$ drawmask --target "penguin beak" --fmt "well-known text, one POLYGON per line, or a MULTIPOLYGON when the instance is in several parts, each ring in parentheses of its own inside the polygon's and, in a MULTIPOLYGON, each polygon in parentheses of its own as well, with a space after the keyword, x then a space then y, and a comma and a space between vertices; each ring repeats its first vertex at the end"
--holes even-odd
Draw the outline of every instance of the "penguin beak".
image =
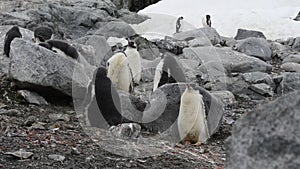
POLYGON ((192 88, 191 83, 188 83, 187 86, 188 90, 191 90, 192 88))

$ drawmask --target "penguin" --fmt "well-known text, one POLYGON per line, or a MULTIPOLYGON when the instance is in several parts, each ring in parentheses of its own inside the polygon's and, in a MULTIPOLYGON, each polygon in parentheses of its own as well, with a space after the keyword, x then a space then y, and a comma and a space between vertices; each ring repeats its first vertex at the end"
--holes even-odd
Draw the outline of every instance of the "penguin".
POLYGON ((142 72, 141 65, 141 58, 139 52, 137 51, 137 47, 135 45, 134 41, 127 39, 128 41, 128 45, 125 51, 125 53, 127 57, 128 63, 129 61, 129 66, 131 70, 132 74, 133 82, 138 85, 140 83, 141 79, 141 70, 142 72))
POLYGON ((15 38, 22 38, 22 35, 18 26, 13 26, 6 34, 4 42, 4 49, 3 53, 8 57, 9 57, 10 51, 10 47, 11 43, 14 39, 15 38))
POLYGON ((204 99, 202 94, 200 94, 199 90, 193 88, 191 84, 187 84, 187 86, 184 92, 181 96, 180 102, 180 106, 178 118, 178 129, 180 138, 184 144, 188 144, 192 143, 193 144, 200 145, 205 142, 210 136, 207 121, 207 112, 206 114, 204 99))
POLYGON ((100 67, 96 70, 95 83, 94 87, 95 91, 95 94, 97 105, 99 109, 99 114, 94 114, 97 112, 93 111, 88 113, 88 117, 91 122, 91 126, 94 127, 98 127, 102 125, 103 124, 96 124, 100 122, 102 122, 96 119, 100 119, 100 115, 101 114, 102 115, 109 126, 121 124, 123 122, 123 118, 121 114, 121 104, 119 96, 117 91, 109 77, 107 76, 107 72, 106 68, 102 67, 100 67))
POLYGON ((117 52, 109 59, 108 60, 106 64, 106 68, 108 69, 107 77, 110 79, 117 89, 127 92, 131 92, 132 88, 132 77, 131 72, 129 67, 129 63, 125 53, 123 52, 117 52))
POLYGON ((176 24, 176 33, 182 32, 182 20, 185 19, 181 16, 177 19, 176 24))
POLYGON ((211 16, 209 15, 205 15, 205 17, 203 17, 202 22, 203 27, 211 27, 212 23, 211 20, 211 16))
POLYGON ((47 40, 47 41, 39 43, 39 45, 52 51, 60 55, 67 56, 68 56, 74 59, 77 59, 79 55, 76 49, 66 42, 59 40, 47 40))
POLYGON ((167 54, 168 55, 164 55, 164 57, 157 66, 155 72, 153 84, 153 91, 154 91, 159 87, 167 83, 186 82, 186 79, 183 68, 182 67, 177 59, 171 55, 167 54))
POLYGON ((34 36, 33 41, 38 44, 42 42, 46 42, 44 41, 52 39, 53 31, 52 29, 46 26, 41 26, 34 29, 34 36))

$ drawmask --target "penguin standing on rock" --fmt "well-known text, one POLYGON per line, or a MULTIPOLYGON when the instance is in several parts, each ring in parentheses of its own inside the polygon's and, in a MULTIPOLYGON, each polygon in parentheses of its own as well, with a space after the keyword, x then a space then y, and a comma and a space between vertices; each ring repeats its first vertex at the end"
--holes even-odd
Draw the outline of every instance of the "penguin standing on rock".
POLYGON ((46 26, 41 26, 34 29, 34 37, 33 41, 38 44, 42 42, 46 42, 44 41, 52 39, 53 31, 52 29, 46 26))
POLYGON ((211 27, 212 23, 211 20, 211 16, 209 15, 205 15, 205 17, 203 17, 202 22, 203 27, 211 27))
POLYGON ((183 30, 182 25, 182 20, 185 19, 181 16, 177 19, 176 24, 176 33, 182 32, 182 28, 183 30))
POLYGON ((153 91, 154 91, 159 87, 165 84, 170 83, 182 82, 186 82, 186 79, 183 68, 182 67, 177 59, 171 55, 168 54, 164 56, 164 57, 159 63, 156 68, 154 78, 153 87, 153 91))
POLYGON ((47 40, 49 41, 39 43, 39 45, 52 51, 60 55, 64 56, 68 56, 74 59, 77 59, 79 55, 76 49, 66 42, 59 40, 47 40))
POLYGON ((132 89, 132 77, 131 72, 129 66, 128 60, 125 53, 123 52, 118 52, 115 54, 107 61, 106 66, 108 71, 107 73, 107 77, 110 79, 117 89, 122 90, 126 92, 130 92, 132 89))
POLYGON ((200 145, 206 141, 210 136, 207 121, 205 106, 203 95, 202 96, 198 90, 193 88, 192 85, 188 84, 186 89, 182 95, 181 98, 179 114, 178 119, 178 129, 180 137, 180 138, 184 143, 185 144, 193 144, 200 145))
POLYGON ((125 53, 127 57, 129 64, 130 69, 132 74, 132 79, 133 77, 134 84, 139 84, 141 79, 141 58, 139 52, 137 51, 137 47, 135 45, 134 41, 129 39, 127 39, 128 41, 128 45, 125 51, 125 53))
POLYGON ((15 38, 22 38, 22 35, 18 26, 13 26, 6 34, 4 42, 4 54, 8 57, 9 57, 10 51, 10 47, 11 43, 14 39, 15 38))

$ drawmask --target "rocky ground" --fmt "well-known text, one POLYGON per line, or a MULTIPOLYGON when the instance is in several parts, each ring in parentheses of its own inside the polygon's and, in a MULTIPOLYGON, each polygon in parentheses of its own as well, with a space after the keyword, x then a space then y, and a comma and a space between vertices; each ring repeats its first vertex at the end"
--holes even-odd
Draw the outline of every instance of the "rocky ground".
MULTIPOLYGON (((262 32, 252 31, 240 29, 235 38, 221 37, 214 28, 203 28, 176 34, 172 37, 166 37, 162 39, 146 39, 137 35, 129 24, 139 23, 149 18, 132 12, 144 8, 144 4, 149 4, 158 2, 149 0, 142 5, 133 1, 98 1, 94 0, 84 1, 79 0, 55 1, 46 0, 42 2, 33 0, 19 1, 4 0, 0 2, 0 48, 2 52, 5 34, 12 25, 19 25, 24 39, 13 40, 10 59, 3 55, 0 56, 0 131, 0 168, 221 168, 234 168, 234 162, 240 160, 234 154, 247 145, 247 141, 239 142, 239 140, 254 140, 261 137, 247 137, 247 131, 252 134, 256 131, 263 131, 271 126, 263 127, 256 130, 250 130, 260 125, 251 126, 259 116, 259 113, 272 112, 276 118, 277 113, 292 109, 288 112, 297 112, 297 107, 293 109, 297 103, 290 102, 291 105, 280 100, 273 104, 274 110, 264 106, 283 95, 300 89, 300 37, 274 41, 266 40, 262 32), (129 36, 134 36, 142 59, 143 75, 143 83, 135 89, 135 96, 147 102, 151 93, 154 70, 160 59, 161 54, 173 56, 181 66, 189 81, 193 81, 211 93, 216 99, 224 104, 224 109, 219 128, 206 143, 200 146, 187 145, 183 146, 163 142, 159 142, 158 148, 163 147, 164 153, 140 158, 128 158, 114 154, 110 149, 103 148, 101 142, 109 141, 105 135, 99 136, 98 140, 90 136, 82 126, 81 119, 85 114, 81 106, 88 107, 92 101, 87 99, 88 88, 95 68, 103 64, 114 48, 111 44, 129 36), (54 29, 55 38, 66 40, 79 51, 80 56, 78 60, 62 57, 36 45, 31 40, 33 34, 32 29, 38 25, 46 25, 54 29), (246 117, 252 115, 250 125, 246 117), (29 95, 20 89, 30 90, 29 95), (83 111, 83 115, 74 110, 83 111), (287 106, 291 109, 282 109, 287 106), (241 116, 243 120, 238 123, 241 116)), ((258 141, 252 148, 259 151, 259 147, 263 147, 266 152, 270 152, 270 146, 264 146, 258 141)), ((250 152, 245 155, 250 162, 254 156, 258 162, 260 153, 250 152)), ((133 141, 121 139, 115 142, 108 142, 113 146, 118 147, 119 142, 129 144, 133 141)), ((278 139, 281 144, 297 147, 298 143, 278 139)), ((291 138, 296 137, 297 133, 291 126, 281 129, 296 132, 291 138)), ((267 129, 265 135, 273 138, 281 133, 272 134, 267 129)), ((178 108, 178 103, 173 102, 168 106, 178 108)), ((159 99, 160 94, 154 92, 153 97, 159 99)), ((291 153, 293 158, 298 153, 297 149, 291 153)), ((290 122, 290 117, 278 116, 290 122)), ((168 91, 172 86, 160 87, 168 91)), ((131 147, 124 147, 129 151, 136 150, 131 147)), ((123 107, 125 111, 129 111, 129 107, 123 107)), ((288 155, 291 151, 282 151, 288 155)), ((214 114, 220 110, 213 110, 214 114)), ((136 149, 143 149, 142 145, 136 149)), ((288 150, 294 149, 286 146, 288 150)))

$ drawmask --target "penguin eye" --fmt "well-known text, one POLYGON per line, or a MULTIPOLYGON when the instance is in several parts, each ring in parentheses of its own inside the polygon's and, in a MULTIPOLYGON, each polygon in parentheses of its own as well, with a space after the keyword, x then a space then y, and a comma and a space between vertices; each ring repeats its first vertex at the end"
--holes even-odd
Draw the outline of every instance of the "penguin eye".
POLYGON ((109 63, 108 61, 106 64, 106 65, 108 68, 110 64, 109 63))

